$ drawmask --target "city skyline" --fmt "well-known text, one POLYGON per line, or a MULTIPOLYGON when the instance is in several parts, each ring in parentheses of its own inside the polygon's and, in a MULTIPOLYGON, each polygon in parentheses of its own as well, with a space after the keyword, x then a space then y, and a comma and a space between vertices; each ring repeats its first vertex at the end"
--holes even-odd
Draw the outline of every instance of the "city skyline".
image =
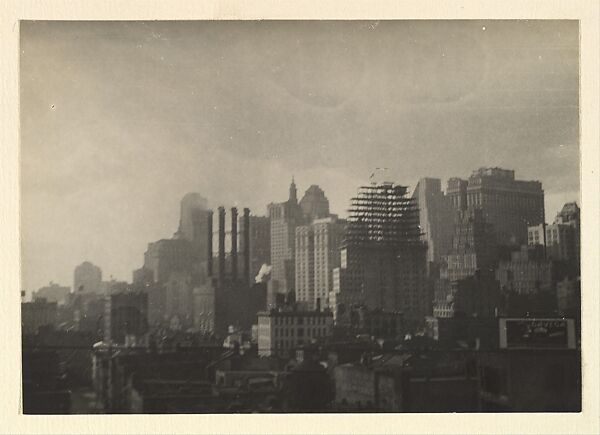
POLYGON ((51 281, 70 286, 74 267, 87 259, 102 268, 105 276, 130 281, 131 271, 141 265, 148 242, 169 237, 177 230, 179 202, 185 193, 196 191, 209 200, 209 206, 249 206, 255 215, 265 215, 267 203, 285 201, 290 180, 294 174, 300 197, 313 183, 320 186, 330 200, 331 212, 344 216, 350 199, 376 167, 388 167, 386 178, 414 189, 420 177, 467 177, 480 166, 498 166, 515 170, 517 179, 540 179, 546 194, 546 221, 550 222, 566 201, 579 201, 578 78, 578 35, 576 22, 478 22, 456 22, 256 23, 69 23, 25 22, 22 26, 21 76, 23 289, 31 292, 51 281))

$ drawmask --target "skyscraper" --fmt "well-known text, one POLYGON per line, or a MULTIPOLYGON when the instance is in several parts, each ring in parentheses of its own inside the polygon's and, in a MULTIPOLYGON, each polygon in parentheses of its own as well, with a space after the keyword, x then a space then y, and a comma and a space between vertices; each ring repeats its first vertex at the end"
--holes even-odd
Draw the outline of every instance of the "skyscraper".
POLYGON ((197 193, 188 193, 181 199, 179 226, 171 239, 163 239, 150 243, 144 255, 144 266, 134 271, 133 280, 136 286, 148 289, 151 318, 152 323, 166 321, 177 327, 185 327, 192 324, 193 308, 192 288, 202 283, 207 279, 212 259, 212 211, 207 208, 207 200, 197 193))
POLYGON ((574 261, 576 264, 578 272, 580 269, 580 264, 581 248, 580 241, 581 237, 580 232, 580 209, 576 202, 571 202, 565 204, 561 210, 557 215, 555 221, 556 224, 565 224, 571 226, 573 229, 573 245, 574 261))
POLYGON ((369 309, 379 309, 404 312, 407 328, 415 328, 424 322, 425 316, 430 314, 432 297, 426 274, 426 245, 420 240, 419 217, 415 199, 407 196, 407 187, 388 182, 361 187, 357 196, 353 199, 341 252, 340 265, 334 272, 334 290, 329 297, 336 307, 336 322, 343 323, 349 321, 348 316, 352 306, 365 306, 369 309))
POLYGON ((419 181, 413 193, 413 197, 417 202, 419 210, 420 226, 422 234, 422 238, 427 244, 427 259, 429 263, 439 263, 448 252, 450 250, 453 230, 453 208, 450 199, 444 193, 441 188, 441 180, 434 178, 422 178, 419 181))
POLYGON ((566 203, 556 217, 553 224, 542 224, 535 226, 530 226, 528 230, 528 243, 530 246, 541 245, 544 247, 544 252, 547 259, 562 261, 568 262, 571 276, 576 278, 580 273, 580 213, 579 208, 575 202, 570 203, 566 203))
POLYGON ((294 290, 295 276, 295 240, 296 226, 303 224, 303 213, 298 203, 296 186, 292 178, 289 190, 289 197, 287 201, 280 203, 272 203, 268 205, 268 210, 270 222, 271 244, 271 261, 272 265, 271 278, 269 284, 273 293, 286 293, 294 290))
POLYGON ((345 222, 340 220, 335 216, 318 219, 307 225, 296 227, 296 301, 305 303, 308 309, 312 310, 329 306, 329 294, 333 289, 333 269, 340 266, 339 250, 343 234, 345 222))
POLYGON ((209 225, 208 220, 211 214, 207 207, 207 200, 198 193, 188 193, 182 198, 181 203, 180 221, 179 228, 174 238, 180 238, 190 242, 195 256, 195 263, 201 263, 207 261, 208 243, 207 231, 209 225))
POLYGON ((312 220, 329 216, 329 202, 325 195, 324 191, 317 185, 311 185, 306 191, 303 197, 300 201, 299 204, 306 219, 308 220, 312 220))
POLYGON ((452 244, 445 258, 445 263, 441 269, 441 278, 455 281, 474 276, 477 271, 487 276, 493 275, 497 254, 496 241, 492 226, 485 221, 482 210, 477 208, 455 211, 454 230, 452 238, 452 244))
POLYGON ((102 292, 102 273, 101 269, 90 262, 86 261, 75 268, 74 273, 74 283, 73 288, 75 294, 84 293, 88 294, 92 293, 99 294, 102 292))
POLYGON ((516 245, 527 244, 527 227, 537 225, 544 222, 544 193, 540 181, 531 181, 515 180, 515 171, 498 168, 480 168, 472 173, 468 180, 453 178, 448 181, 447 195, 456 209, 477 208, 482 209, 484 219, 493 226, 499 244, 508 245, 516 245))
POLYGON ((542 224, 528 227, 528 245, 533 246, 538 245, 543 246, 547 259, 562 261, 576 261, 576 253, 575 232, 573 227, 567 224, 557 223, 552 224, 542 224))
POLYGON ((332 273, 334 268, 339 267, 340 263, 339 249, 341 244, 345 226, 345 222, 338 220, 336 216, 320 219, 313 221, 312 225, 314 233, 314 297, 313 308, 318 308, 329 307, 328 297, 333 288, 333 280, 332 273))
POLYGON ((190 273, 194 262, 194 256, 190 242, 184 239, 163 239, 149 244, 144 256, 144 269, 151 272, 153 282, 162 283, 166 283, 169 279, 171 274, 175 272, 185 271, 190 273))
POLYGON ((493 227, 484 220, 482 210, 477 207, 454 211, 452 242, 446 255, 444 255, 440 267, 440 277, 434 281, 434 303, 433 312, 436 317, 453 317, 455 308, 453 302, 455 295, 459 288, 459 281, 467 280, 476 277, 476 281, 485 287, 493 281, 498 251, 493 227))
POLYGON ((296 227, 295 254, 295 285, 296 301, 304 305, 304 309, 314 309, 314 273, 315 261, 314 232, 311 225, 304 225, 296 227))

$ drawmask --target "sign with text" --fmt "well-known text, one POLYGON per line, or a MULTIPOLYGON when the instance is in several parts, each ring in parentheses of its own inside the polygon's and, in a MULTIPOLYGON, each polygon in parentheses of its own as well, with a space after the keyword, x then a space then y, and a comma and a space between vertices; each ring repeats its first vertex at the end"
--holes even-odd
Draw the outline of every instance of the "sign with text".
POLYGON ((575 337, 574 323, 573 319, 560 319, 544 318, 540 319, 530 318, 507 318, 505 319, 500 319, 500 348, 537 348, 572 349, 576 348, 575 337))

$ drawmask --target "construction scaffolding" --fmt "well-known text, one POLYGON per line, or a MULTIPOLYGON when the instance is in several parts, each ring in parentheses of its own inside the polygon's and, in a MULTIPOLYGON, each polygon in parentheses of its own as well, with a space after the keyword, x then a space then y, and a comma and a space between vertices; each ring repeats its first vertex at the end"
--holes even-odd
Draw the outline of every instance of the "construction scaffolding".
POLYGON ((408 187, 388 182, 366 186, 361 186, 357 196, 352 198, 344 244, 346 246, 388 248, 392 249, 399 248, 404 248, 408 245, 419 244, 421 235, 419 224, 419 209, 415 198, 408 197, 408 187))

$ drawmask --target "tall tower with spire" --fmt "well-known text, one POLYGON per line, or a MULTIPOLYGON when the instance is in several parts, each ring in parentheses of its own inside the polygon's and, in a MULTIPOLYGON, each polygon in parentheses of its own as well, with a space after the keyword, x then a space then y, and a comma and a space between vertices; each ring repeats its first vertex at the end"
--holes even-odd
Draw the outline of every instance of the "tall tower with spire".
POLYGON ((289 197, 287 201, 279 203, 272 203, 268 205, 268 212, 270 220, 271 246, 271 259, 272 267, 270 284, 270 293, 288 293, 294 291, 295 277, 295 237, 296 227, 303 224, 303 213, 298 203, 297 194, 297 189, 293 176, 289 189, 289 197))
POLYGON ((289 189, 289 200, 287 200, 291 203, 297 204, 297 190, 294 178, 294 176, 292 176, 292 180, 289 189))

